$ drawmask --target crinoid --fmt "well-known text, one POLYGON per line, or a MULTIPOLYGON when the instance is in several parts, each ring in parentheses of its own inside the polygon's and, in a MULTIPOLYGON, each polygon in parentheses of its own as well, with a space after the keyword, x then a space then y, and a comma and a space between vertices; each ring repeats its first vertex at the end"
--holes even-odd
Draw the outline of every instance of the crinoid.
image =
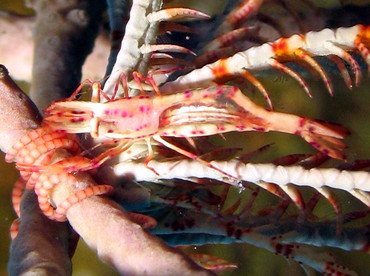
MULTIPOLYGON (((370 66, 370 25, 362 15, 369 7, 350 0, 352 5, 321 8, 312 1, 264 0, 224 1, 215 9, 203 9, 185 1, 133 0, 131 5, 123 1, 108 0, 106 5, 110 28, 111 50, 104 81, 85 80, 70 95, 41 97, 37 88, 31 89, 38 106, 46 107, 41 125, 34 119, 21 119, 32 121, 2 147, 7 152, 6 161, 15 163, 22 176, 14 188, 13 203, 20 220, 19 235, 14 239, 9 269, 13 273, 23 272, 22 241, 29 243, 28 214, 20 204, 23 189, 35 190, 41 211, 52 220, 65 221, 120 274, 138 275, 208 275, 230 269, 237 275, 276 275, 277 267, 270 259, 289 259, 284 268, 285 274, 366 275, 370 273, 368 266, 353 263, 352 254, 359 254, 363 259, 369 258, 370 161, 367 114, 369 98, 366 88, 366 72, 370 66), (246 257, 234 259, 226 254, 193 250, 192 246, 227 244, 231 249, 238 243, 249 256, 260 256, 259 247, 270 254, 253 260, 246 257), (171 246, 184 247, 188 256, 171 246), (94 185, 91 175, 100 182, 105 185, 94 185), (349 261, 336 260, 339 255, 345 256, 349 261), (257 259, 264 264, 252 268, 257 259), (344 16, 339 19, 334 15, 339 12, 344 16)), ((65 37, 64 31, 68 30, 71 40, 79 40, 89 25, 90 34, 97 29, 103 8, 98 2, 74 5, 65 3, 41 5, 41 1, 32 1, 41 22, 45 12, 66 21, 66 29, 54 26, 56 34, 65 37)), ((68 42, 62 52, 60 68, 69 67, 70 72, 80 69, 82 62, 69 63, 69 57, 84 58, 84 51, 68 51, 73 48, 68 42)), ((60 90, 71 85, 51 78, 52 87, 40 85, 41 79, 34 80, 36 87, 60 90)), ((5 72, 0 81, 8 91, 13 88, 5 72)), ((36 37, 38 55, 43 46, 41 35, 36 37)), ((45 251, 46 246, 31 245, 34 251, 45 251)), ((35 77, 46 73, 35 66, 35 77)), ((10 118, 16 108, 11 108, 3 120, 10 118)), ((53 233, 46 226, 40 232, 49 234, 53 233)), ((68 78, 68 72, 64 70, 60 80, 68 78)), ((57 264, 61 261, 49 256, 51 263, 57 264)))

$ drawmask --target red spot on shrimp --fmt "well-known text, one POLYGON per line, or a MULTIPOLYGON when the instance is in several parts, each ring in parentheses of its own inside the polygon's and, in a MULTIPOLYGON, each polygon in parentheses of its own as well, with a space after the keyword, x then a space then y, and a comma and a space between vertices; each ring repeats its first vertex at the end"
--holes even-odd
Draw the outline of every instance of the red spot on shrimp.
POLYGON ((144 105, 140 106, 139 107, 139 111, 141 112, 145 112, 146 113, 150 111, 150 106, 144 105))
POLYGON ((302 127, 305 125, 307 120, 305 119, 307 118, 301 118, 299 122, 299 126, 302 127))
POLYGON ((122 111, 121 113, 121 117, 127 117, 128 116, 128 112, 126 111, 122 111))
POLYGON ((226 129, 226 127, 224 126, 217 126, 217 130, 220 131, 225 131, 226 129))
POLYGON ((232 87, 231 91, 228 93, 226 97, 231 99, 234 98, 234 97, 238 91, 238 88, 236 87, 232 87))
POLYGON ((329 151, 326 149, 322 149, 320 150, 323 154, 328 155, 329 155, 329 151))
POLYGON ((200 134, 201 135, 206 133, 202 130, 193 130, 192 129, 191 134, 195 135, 200 134))
POLYGON ((58 129, 60 130, 56 130, 55 132, 62 133, 68 133, 66 132, 68 131, 64 130, 58 129))
POLYGON ((299 126, 299 127, 295 133, 295 134, 300 135, 301 131, 306 124, 307 120, 308 119, 301 117, 303 118, 300 118, 298 126, 299 126))
POLYGON ((267 130, 265 128, 261 127, 254 127, 253 129, 260 132, 264 132, 267 130))
POLYGON ((222 87, 223 86, 218 86, 217 89, 216 95, 219 96, 219 95, 223 95, 224 93, 222 87))
POLYGON ((188 90, 184 92, 184 95, 186 99, 187 99, 191 98, 192 94, 192 92, 188 90))
POLYGON ((83 117, 79 117, 81 118, 74 118, 70 119, 70 122, 74 123, 77 122, 81 122, 85 120, 83 117))

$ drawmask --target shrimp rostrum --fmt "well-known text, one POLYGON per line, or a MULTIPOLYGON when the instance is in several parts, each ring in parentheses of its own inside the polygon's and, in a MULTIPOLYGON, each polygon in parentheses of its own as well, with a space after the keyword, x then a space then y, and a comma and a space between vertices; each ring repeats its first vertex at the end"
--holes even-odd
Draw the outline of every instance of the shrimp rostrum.
POLYGON ((275 131, 299 135, 315 148, 333 158, 345 159, 342 150, 346 147, 341 140, 348 134, 347 130, 341 126, 290 114, 268 110, 255 104, 236 87, 232 86, 221 85, 200 89, 188 90, 182 93, 166 95, 146 95, 116 99, 110 99, 102 104, 99 99, 103 93, 98 82, 93 82, 92 87, 92 101, 63 100, 54 103, 45 111, 46 115, 44 122, 53 128, 70 133, 89 133, 94 137, 105 137, 122 143, 110 151, 102 160, 124 151, 128 145, 141 140, 146 140, 149 148, 149 156, 151 155, 150 140, 152 138, 161 144, 174 150, 181 154, 211 166, 211 165, 194 154, 184 150, 166 141, 161 137, 181 137, 188 138, 218 134, 234 131, 258 131, 262 132, 275 131))

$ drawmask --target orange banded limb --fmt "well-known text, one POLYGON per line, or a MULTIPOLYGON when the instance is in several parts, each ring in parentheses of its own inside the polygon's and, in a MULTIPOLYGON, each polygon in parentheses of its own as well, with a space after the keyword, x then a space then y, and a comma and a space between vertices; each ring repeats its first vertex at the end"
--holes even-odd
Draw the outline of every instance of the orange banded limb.
POLYGON ((13 241, 16 237, 17 237, 19 229, 19 225, 20 221, 19 218, 17 219, 15 219, 12 223, 10 227, 10 236, 13 241))
POLYGON ((141 225, 142 228, 147 229, 153 228, 157 225, 157 221, 153 218, 149 216, 145 216, 147 215, 132 212, 128 212, 129 218, 136 223, 140 225, 141 225))
MULTIPOLYGON (((64 182, 67 186, 76 186, 78 180, 70 173, 66 173, 62 168, 54 167, 54 169, 50 168, 51 169, 40 174, 35 184, 35 191, 38 197, 38 200, 41 211, 49 218, 58 221, 66 221, 65 214, 66 212, 72 205, 77 203, 84 199, 95 195, 99 195, 109 193, 113 190, 113 187, 109 185, 97 185, 88 187, 82 190, 76 192, 71 195, 66 199, 57 205, 56 209, 51 205, 50 200, 50 194, 56 185, 64 182)), ((54 165, 50 165, 51 167, 54 165)))
POLYGON ((27 181, 21 178, 19 178, 15 184, 12 191, 12 202, 14 210, 16 213, 19 218, 20 216, 20 203, 23 192, 25 188, 26 184, 27 181))
POLYGON ((80 151, 79 144, 74 135, 61 132, 55 131, 49 126, 45 126, 38 129, 29 132, 17 142, 13 146, 8 152, 6 156, 6 161, 11 162, 15 160, 19 162, 30 164, 34 163, 36 160, 44 154, 58 148, 64 148, 68 150, 73 153, 77 153, 80 151))
POLYGON ((54 206, 50 202, 50 195, 55 186, 61 183, 65 185, 74 185, 78 182, 75 177, 69 174, 65 173, 61 171, 58 173, 54 171, 52 174, 45 173, 40 175, 35 184, 35 192, 38 198, 39 207, 46 217, 53 220, 60 221, 66 221, 66 218, 58 218, 55 214, 54 206))
POLYGON ((20 151, 39 138, 53 131, 52 130, 51 128, 47 126, 43 126, 45 127, 38 128, 29 132, 25 135, 10 148, 7 153, 5 157, 6 162, 11 162, 15 161, 16 157, 20 151))
MULTIPOLYGON (((68 150, 72 153, 77 153, 80 151, 80 147, 77 141, 64 137, 58 137, 44 143, 36 144, 32 144, 28 146, 21 150, 17 156, 17 165, 22 163, 27 164, 32 164, 43 155, 49 152, 59 148, 63 148, 68 150)), ((44 140, 40 137, 39 139, 44 140)))
POLYGON ((69 196, 69 197, 60 203, 55 210, 53 215, 53 219, 59 221, 66 221, 66 213, 71 206, 87 198, 94 196, 100 195, 107 194, 113 191, 113 187, 110 185, 94 185, 78 191, 69 196))

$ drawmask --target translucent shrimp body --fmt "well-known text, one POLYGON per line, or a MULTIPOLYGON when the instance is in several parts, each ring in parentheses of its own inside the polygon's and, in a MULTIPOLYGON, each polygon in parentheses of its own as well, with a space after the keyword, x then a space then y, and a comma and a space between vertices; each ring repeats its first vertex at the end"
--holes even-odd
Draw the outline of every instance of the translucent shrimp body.
MULTIPOLYGON (((154 138, 162 144, 166 142, 160 137, 195 137, 211 135, 234 131, 260 131, 264 132, 275 131, 299 135, 314 147, 332 157, 341 159, 345 158, 342 152, 345 146, 340 140, 348 134, 347 130, 340 126, 310 119, 294 115, 267 110, 255 104, 236 87, 230 86, 215 86, 204 89, 190 90, 183 93, 169 95, 141 96, 112 100, 106 103, 73 101, 66 100, 53 103, 46 111, 47 117, 43 120, 52 128, 70 133, 90 133, 94 137, 100 137, 104 136, 109 138, 134 140, 154 138)), ((102 93, 98 83, 93 83, 94 94, 102 93)), ((183 154, 181 149, 165 144, 173 149, 183 154)), ((193 155, 186 155, 192 159, 197 158, 193 155)))

